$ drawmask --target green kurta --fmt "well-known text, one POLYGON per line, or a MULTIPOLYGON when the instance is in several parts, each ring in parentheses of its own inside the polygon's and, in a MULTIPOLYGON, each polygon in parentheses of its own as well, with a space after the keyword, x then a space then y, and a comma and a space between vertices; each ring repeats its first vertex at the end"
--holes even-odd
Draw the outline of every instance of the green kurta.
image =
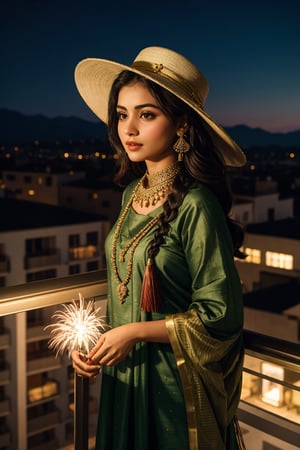
MULTIPOLYGON (((111 266, 111 251, 114 226, 107 239, 106 247, 108 278, 108 320, 113 328, 129 322, 158 320, 168 317, 168 321, 182 317, 182 313, 193 314, 193 322, 198 321, 200 326, 212 341, 212 353, 214 353, 214 342, 223 348, 225 342, 225 352, 216 352, 219 364, 216 370, 212 360, 206 372, 223 370, 223 359, 233 352, 230 362, 241 359, 242 351, 240 344, 231 344, 238 342, 243 322, 243 313, 240 281, 234 265, 232 243, 224 215, 214 195, 204 185, 198 185, 187 193, 175 220, 170 223, 170 230, 155 259, 155 264, 163 305, 159 313, 146 313, 140 310, 140 294, 143 275, 147 259, 147 248, 153 237, 155 227, 143 238, 135 250, 132 275, 128 285, 129 295, 121 305, 116 293, 116 285, 111 266)), ((172 344, 139 343, 122 363, 115 367, 104 367, 96 446, 96 450, 195 450, 191 443, 191 426, 188 400, 182 384, 186 381, 178 369, 178 356, 174 350, 174 336, 181 331, 168 328, 172 344)), ((122 226, 117 256, 120 249, 153 217, 163 210, 159 207, 148 215, 137 214, 131 207, 122 226)), ((236 449, 234 442, 225 444, 226 436, 234 436, 227 429, 232 417, 222 413, 213 423, 224 442, 224 449, 236 449)), ((236 386, 229 394, 235 397, 235 403, 230 398, 227 403, 236 404, 239 393, 241 366, 240 362, 235 371, 236 386)), ((128 202, 135 184, 134 182, 124 191, 122 212, 128 202)), ((127 275, 128 254, 124 263, 117 264, 122 281, 127 275)), ((199 449, 223 450, 219 447, 202 445, 200 440, 199 449)), ((196 421, 196 427, 205 432, 212 429, 196 421)), ((208 391, 208 403, 214 402, 204 381, 204 386, 208 391)), ((227 395, 225 387, 222 392, 223 397, 227 395)), ((201 372, 202 363, 197 365, 201 372)), ((201 408, 200 402, 196 408, 201 408)))

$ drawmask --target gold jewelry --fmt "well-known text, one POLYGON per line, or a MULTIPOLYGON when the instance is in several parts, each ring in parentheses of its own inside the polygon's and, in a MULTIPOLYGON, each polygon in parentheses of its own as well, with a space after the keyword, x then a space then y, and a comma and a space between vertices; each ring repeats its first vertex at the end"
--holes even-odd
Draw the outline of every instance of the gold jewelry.
POLYGON ((119 262, 124 263, 127 252, 129 251, 129 258, 127 264, 127 274, 123 281, 120 277, 117 265, 117 243, 120 236, 121 229, 124 223, 126 217, 132 204, 135 195, 134 191, 119 220, 113 237, 112 248, 112 256, 111 256, 113 272, 114 272, 114 277, 117 283, 117 292, 121 305, 125 300, 128 294, 128 290, 127 286, 130 280, 132 274, 133 262, 134 253, 137 246, 141 240, 148 232, 159 220, 162 214, 161 212, 147 223, 128 243, 124 248, 120 250, 119 257, 119 262))
POLYGON ((145 206, 146 207, 153 206, 161 199, 165 197, 167 192, 171 187, 175 178, 179 172, 179 169, 177 163, 175 163, 161 171, 153 174, 149 174, 146 172, 135 189, 133 195, 133 200, 138 203, 141 207, 145 206))
POLYGON ((183 154, 189 151, 190 149, 190 145, 186 140, 184 137, 184 133, 185 134, 183 129, 181 129, 177 131, 178 139, 174 144, 172 149, 178 153, 178 161, 182 161, 183 159, 183 154))

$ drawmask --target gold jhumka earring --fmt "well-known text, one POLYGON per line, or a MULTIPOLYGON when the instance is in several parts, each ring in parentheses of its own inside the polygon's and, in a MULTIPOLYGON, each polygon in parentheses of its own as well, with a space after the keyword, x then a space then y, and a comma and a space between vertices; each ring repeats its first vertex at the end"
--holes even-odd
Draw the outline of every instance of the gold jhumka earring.
POLYGON ((176 142, 175 142, 173 146, 173 150, 178 153, 178 160, 179 162, 183 160, 183 157, 185 153, 189 151, 191 146, 190 145, 184 137, 185 132, 184 131, 183 129, 179 129, 177 133, 178 138, 176 142))

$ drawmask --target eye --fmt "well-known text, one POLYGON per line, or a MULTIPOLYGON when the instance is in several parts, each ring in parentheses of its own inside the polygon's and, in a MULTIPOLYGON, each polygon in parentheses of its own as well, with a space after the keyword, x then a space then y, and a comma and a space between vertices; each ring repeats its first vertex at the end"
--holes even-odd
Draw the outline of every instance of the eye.
POLYGON ((119 121, 125 120, 127 116, 126 113, 125 113, 122 111, 117 111, 117 116, 119 121))
POLYGON ((147 111, 143 111, 141 114, 141 118, 142 118, 146 120, 151 120, 155 118, 156 116, 153 112, 147 111))

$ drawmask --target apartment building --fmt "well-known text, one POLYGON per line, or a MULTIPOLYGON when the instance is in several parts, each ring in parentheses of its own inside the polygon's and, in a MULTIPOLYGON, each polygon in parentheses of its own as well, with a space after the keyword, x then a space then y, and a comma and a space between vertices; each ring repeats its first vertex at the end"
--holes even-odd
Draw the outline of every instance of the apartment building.
MULTIPOLYGON (((23 448, 39 450, 58 449, 73 441, 73 416, 74 404, 73 369, 68 357, 58 358, 48 348, 50 332, 43 329, 52 322, 52 316, 55 311, 54 307, 40 309, 0 318, 0 450, 21 448, 18 435, 27 437, 23 448)), ((25 285, 55 278, 59 286, 59 280, 70 275, 105 268, 104 241, 110 227, 106 218, 61 207, 12 199, 0 199, 0 209, 3 213, 0 223, 0 287, 25 285)), ((99 386, 92 386, 89 404, 91 423, 96 420, 99 386)))
POLYGON ((0 208, 4 213, 0 222, 0 286, 9 286, 49 278, 58 278, 77 273, 105 268, 104 251, 104 240, 111 226, 106 218, 96 215, 75 211, 67 208, 10 199, 0 199, 0 208))

